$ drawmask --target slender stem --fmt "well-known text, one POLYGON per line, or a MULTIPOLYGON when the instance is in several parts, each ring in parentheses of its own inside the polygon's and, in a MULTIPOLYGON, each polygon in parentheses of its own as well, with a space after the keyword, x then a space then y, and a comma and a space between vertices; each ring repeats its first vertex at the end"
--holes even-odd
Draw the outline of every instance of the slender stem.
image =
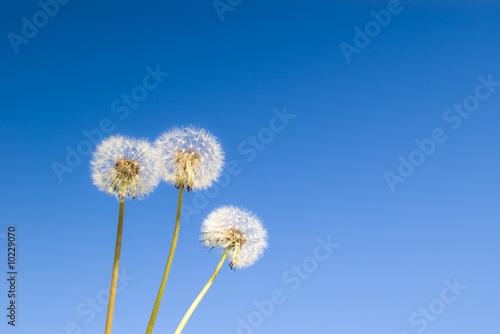
POLYGON ((150 319, 147 329, 146 334, 150 334, 152 333, 155 322, 160 305, 165 288, 166 283, 168 278, 170 269, 176 248, 179 230, 181 213, 182 204, 184 188, 182 185, 179 189, 179 196, 178 200, 176 221, 171 246, 164 273, 156 300, 150 319))
POLYGON ((122 197, 120 200, 119 216, 117 233, 115 251, 113 268, 108 307, 106 323, 105 334, 110 334, 111 332, 115 301, 118 275, 120 256, 122 236, 123 227, 123 223, 124 209, 125 199, 122 197))
POLYGON ((203 289, 187 311, 180 323, 174 334, 180 334, 192 314, 212 284, 216 277, 230 250, 230 247, 227 247, 216 269, 207 283, 203 289))

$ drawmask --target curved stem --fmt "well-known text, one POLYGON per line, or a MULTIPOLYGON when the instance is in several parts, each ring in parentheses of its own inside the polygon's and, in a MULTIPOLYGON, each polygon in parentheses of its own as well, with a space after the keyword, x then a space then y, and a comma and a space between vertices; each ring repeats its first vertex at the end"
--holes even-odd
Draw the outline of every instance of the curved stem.
POLYGON ((165 288, 171 266, 177 243, 178 235, 179 231, 181 212, 183 196, 184 188, 183 186, 179 188, 179 196, 178 200, 176 221, 174 231, 172 242, 164 273, 156 300, 150 319, 147 329, 146 334, 151 334, 154 326, 157 315, 165 288))
POLYGON ((113 268, 108 307, 106 323, 105 330, 105 334, 110 334, 111 332, 115 301, 117 284, 118 276, 119 263, 120 259, 121 243, 122 239, 123 223, 124 209, 125 199, 122 197, 120 200, 119 216, 117 233, 115 251, 113 268))
POLYGON ((180 334, 192 314, 212 284, 216 277, 230 250, 230 247, 227 247, 216 269, 207 283, 198 296, 192 304, 184 316, 174 334, 180 334))

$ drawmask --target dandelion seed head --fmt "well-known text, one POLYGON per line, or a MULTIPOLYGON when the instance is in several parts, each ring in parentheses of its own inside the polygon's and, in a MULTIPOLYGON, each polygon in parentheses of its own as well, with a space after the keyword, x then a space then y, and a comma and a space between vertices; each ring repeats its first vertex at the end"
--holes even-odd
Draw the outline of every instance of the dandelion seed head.
POLYGON ((200 163, 201 155, 191 150, 180 149, 176 154, 174 159, 176 167, 176 179, 175 183, 178 188, 182 185, 187 184, 188 190, 191 190, 196 181, 196 171, 200 163))
POLYGON ((139 140, 118 135, 106 138, 98 145, 91 161, 91 167, 93 183, 101 190, 111 194, 115 194, 118 199, 122 198, 136 198, 140 199, 152 192, 159 182, 159 159, 156 151, 147 140, 139 140))
POLYGON ((207 247, 214 248, 219 247, 223 249, 230 247, 228 257, 230 260, 230 267, 234 269, 239 268, 244 268, 252 265, 262 256, 264 251, 267 247, 267 232, 263 227, 261 221, 253 214, 249 211, 231 206, 223 206, 211 212, 203 222, 201 231, 202 233, 201 240, 207 247))
POLYGON ((187 187, 188 191, 195 189, 205 189, 211 186, 219 177, 223 167, 224 155, 221 146, 218 142, 217 138, 210 134, 208 131, 190 126, 178 128, 176 127, 161 135, 156 141, 156 147, 158 150, 162 165, 162 176, 165 181, 172 183, 177 187, 187 187))
POLYGON ((117 175, 121 175, 119 176, 125 178, 130 178, 137 177, 139 173, 140 168, 139 164, 136 160, 132 159, 130 159, 122 158, 116 162, 116 166, 115 167, 117 175))

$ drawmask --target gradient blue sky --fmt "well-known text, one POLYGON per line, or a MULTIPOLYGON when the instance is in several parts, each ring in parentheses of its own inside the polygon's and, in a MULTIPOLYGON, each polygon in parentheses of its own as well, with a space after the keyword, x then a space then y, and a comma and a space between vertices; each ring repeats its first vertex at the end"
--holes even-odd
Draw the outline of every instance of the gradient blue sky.
MULTIPOLYGON (((473 102, 480 76, 500 82, 500 7, 498 2, 450 1, 433 6, 430 1, 401 1, 400 12, 347 62, 340 48, 342 42, 354 45, 355 27, 363 29, 373 18, 370 12, 387 9, 388 1, 375 1, 341 5, 333 1, 236 1, 221 21, 211 1, 70 1, 15 52, 8 38, 10 32, 21 35, 24 16, 31 20, 41 8, 37 1, 6 1, 0 5, 0 26, 3 34, 0 91, 2 102, 0 142, 2 182, 0 234, 13 224, 18 228, 18 326, 14 329, 6 324, 7 282, 0 284, 1 333, 102 333, 106 310, 96 311, 92 320, 87 302, 109 287, 119 202, 91 184, 88 153, 59 179, 53 169, 54 161, 65 165, 68 150, 86 149, 84 131, 96 130, 104 119, 116 134, 153 139, 174 125, 196 124, 209 130, 221 140, 228 161, 236 161, 239 167, 224 186, 219 185, 210 192, 185 194, 185 205, 200 209, 182 223, 179 245, 154 333, 171 333, 214 269, 220 256, 204 249, 198 240, 201 221, 214 208, 227 203, 246 207, 261 216, 270 236, 268 251, 253 267, 232 273, 225 265, 183 333, 319 333, 338 334, 469 333, 498 334, 500 227, 500 160, 499 156, 500 86, 480 87, 481 94, 490 93, 455 130, 443 117, 455 103, 473 102), (397 173, 401 155, 406 160, 417 147, 414 141, 429 138, 438 127, 447 138, 392 192, 383 173, 397 173), (112 104, 144 81, 149 66, 170 74, 124 117, 124 103, 112 104), (258 327, 238 331, 239 319, 257 318, 255 302, 267 299, 279 289, 285 300, 258 327), (277 110, 296 116, 251 158, 249 136, 265 136, 277 110), (319 238, 327 239, 342 245, 324 262, 312 261, 319 238), (445 290, 445 304, 441 292, 454 280, 467 287, 458 297, 445 290), (309 266, 309 275, 293 273, 293 266, 309 266), (421 308, 430 308, 439 314, 426 319, 421 308)), ((144 333, 165 264, 174 224, 177 190, 163 182, 147 200, 126 202, 121 267, 131 277, 116 298, 114 333, 144 333)), ((5 239, 0 235, 1 261, 6 262, 5 239)))

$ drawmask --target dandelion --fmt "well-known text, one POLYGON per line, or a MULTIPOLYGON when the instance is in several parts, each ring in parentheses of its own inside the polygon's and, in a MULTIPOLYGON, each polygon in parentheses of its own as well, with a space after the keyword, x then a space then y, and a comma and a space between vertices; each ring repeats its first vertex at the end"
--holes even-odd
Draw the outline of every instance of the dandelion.
POLYGON ((257 216, 248 211, 230 206, 223 206, 212 212, 209 215, 204 221, 202 227, 202 241, 206 247, 214 248, 219 247, 230 250, 228 256, 230 260, 230 266, 232 269, 243 268, 253 265, 262 255, 267 245, 267 233, 257 216))
POLYGON ((160 136, 155 142, 161 164, 161 173, 162 177, 165 181, 173 184, 179 191, 176 220, 172 242, 163 277, 147 329, 146 334, 151 334, 152 332, 168 277, 176 247, 178 237, 184 188, 190 192, 193 190, 202 190, 210 187, 219 177, 223 166, 224 154, 217 138, 210 134, 208 131, 190 126, 185 127, 174 128, 160 136))
POLYGON ((197 306, 212 284, 216 277, 226 258, 230 259, 230 269, 243 268, 253 265, 262 255, 267 246, 267 233, 259 219, 250 212, 242 209, 231 206, 225 206, 217 209, 211 213, 204 221, 202 227, 202 237, 201 241, 208 247, 212 249, 219 247, 225 250, 223 255, 210 279, 200 293, 186 313, 179 325, 174 334, 180 334, 197 306))
POLYGON ((92 176, 95 185, 101 190, 115 195, 119 200, 132 197, 141 199, 148 194, 152 192, 159 182, 159 175, 158 171, 159 163, 157 152, 146 140, 138 140, 118 135, 107 138, 98 146, 91 162, 92 176))
POLYGON ((119 135, 107 138, 98 146, 91 162, 91 166, 93 183, 101 190, 110 194, 114 194, 120 202, 119 217, 112 276, 105 332, 107 334, 111 334, 112 323, 116 293, 121 245, 123 227, 124 205, 126 198, 136 198, 140 199, 152 192, 159 182, 158 164, 159 160, 157 156, 157 152, 147 141, 128 138, 119 135))
POLYGON ((210 187, 214 181, 216 181, 220 174, 223 166, 224 155, 217 138, 204 129, 198 129, 192 126, 175 128, 161 135, 156 141, 156 145, 160 152, 163 168, 162 174, 164 180, 172 183, 178 188, 186 187, 190 191, 194 189, 205 189, 210 187))

